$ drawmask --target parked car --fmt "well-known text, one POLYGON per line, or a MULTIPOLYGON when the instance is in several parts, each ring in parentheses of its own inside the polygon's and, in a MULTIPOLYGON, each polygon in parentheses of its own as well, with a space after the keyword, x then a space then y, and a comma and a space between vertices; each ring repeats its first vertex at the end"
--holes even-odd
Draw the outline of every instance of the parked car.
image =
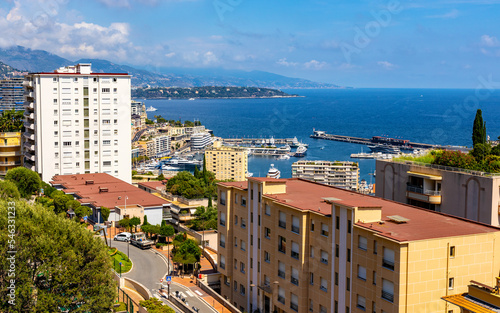
POLYGON ((132 234, 128 232, 122 232, 114 236, 114 240, 117 241, 122 241, 129 242, 132 235, 132 234))

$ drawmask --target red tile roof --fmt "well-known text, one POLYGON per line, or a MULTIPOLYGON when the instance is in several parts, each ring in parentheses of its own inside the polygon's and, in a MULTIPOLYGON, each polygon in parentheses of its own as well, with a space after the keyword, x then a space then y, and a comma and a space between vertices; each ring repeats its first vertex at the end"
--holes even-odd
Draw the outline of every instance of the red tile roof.
MULTIPOLYGON (((358 193, 301 179, 279 179, 286 183, 286 194, 264 194, 264 196, 280 203, 302 210, 307 210, 326 215, 331 215, 333 206, 324 200, 330 197, 329 201, 343 206, 360 208, 365 207, 373 208, 377 207, 381 208, 381 212, 383 224, 377 223, 363 223, 354 221, 357 226, 369 229, 383 236, 399 241, 410 241, 434 238, 449 237, 492 232, 499 232, 500 228, 454 216, 419 208, 404 204, 358 193), (392 221, 386 216, 398 215, 408 219, 408 222, 399 224, 392 221)), ((238 187, 245 183, 245 190, 248 182, 232 182, 230 183, 220 183, 221 185, 238 187)), ((252 178, 248 180, 268 181, 267 178, 252 178)))
POLYGON ((138 182, 137 184, 141 186, 143 186, 149 189, 156 190, 158 186, 162 188, 165 189, 166 186, 165 185, 164 181, 148 181, 146 182, 138 182))
POLYGON ((144 207, 155 207, 162 206, 169 203, 168 201, 153 195, 143 190, 125 182, 108 174, 102 173, 97 173, 93 174, 59 175, 54 176, 51 182, 53 186, 59 185, 63 187, 63 191, 68 194, 74 194, 78 196, 81 203, 89 203, 96 207, 104 206, 111 209, 118 205, 125 205, 125 197, 127 197, 127 205, 140 205, 144 207), (86 184, 87 181, 93 181, 93 184, 86 184), (108 189, 104 193, 103 189, 108 189))
POLYGON ((236 181, 232 182, 221 182, 218 184, 230 187, 236 187, 240 189, 247 189, 247 181, 236 181))

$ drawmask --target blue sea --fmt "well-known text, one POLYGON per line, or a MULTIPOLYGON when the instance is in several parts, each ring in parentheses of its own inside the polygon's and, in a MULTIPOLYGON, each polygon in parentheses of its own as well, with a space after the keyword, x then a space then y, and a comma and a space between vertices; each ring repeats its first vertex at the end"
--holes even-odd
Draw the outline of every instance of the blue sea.
MULTIPOLYGON (((408 139, 414 142, 434 144, 472 146, 471 134, 473 122, 477 108, 481 109, 489 137, 496 139, 500 134, 500 91, 484 89, 360 89, 307 90, 284 90, 284 92, 301 95, 297 98, 258 99, 172 100, 146 100, 146 105, 157 107, 157 112, 148 112, 150 119, 155 115, 160 115, 167 119, 200 121, 217 136, 226 138, 231 137, 292 138, 296 136, 298 140, 309 144, 306 160, 352 160, 360 163, 360 177, 370 182, 375 168, 374 160, 349 159, 351 153, 369 152, 367 146, 308 138, 314 129, 336 134, 370 138, 379 135, 408 139)), ((256 176, 265 176, 271 164, 280 169, 282 177, 291 177, 291 164, 298 159, 278 160, 273 158, 249 157, 249 171, 256 176)))

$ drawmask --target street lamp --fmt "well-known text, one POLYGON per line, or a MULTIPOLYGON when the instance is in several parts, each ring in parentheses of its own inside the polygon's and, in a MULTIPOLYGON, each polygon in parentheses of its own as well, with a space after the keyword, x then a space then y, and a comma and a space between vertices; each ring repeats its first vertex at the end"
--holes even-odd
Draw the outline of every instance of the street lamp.
POLYGON ((120 268, 120 279, 121 277, 122 268, 121 270, 122 265, 122 262, 119 262, 120 268))

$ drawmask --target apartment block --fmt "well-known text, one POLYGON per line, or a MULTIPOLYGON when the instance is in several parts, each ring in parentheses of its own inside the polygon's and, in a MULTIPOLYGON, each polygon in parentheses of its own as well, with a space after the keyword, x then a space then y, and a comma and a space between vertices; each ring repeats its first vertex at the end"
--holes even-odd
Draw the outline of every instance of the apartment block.
POLYGON ((92 73, 91 64, 80 64, 58 69, 53 72, 31 73, 25 76, 24 85, 26 89, 25 116, 25 166, 41 174, 42 180, 47 182, 55 175, 94 173, 107 173, 127 182, 131 182, 131 155, 130 132, 131 119, 130 106, 131 101, 130 78, 129 74, 113 73, 92 73))
POLYGON ((231 179, 237 181, 245 180, 248 172, 248 154, 246 149, 221 146, 220 142, 215 142, 214 147, 205 151, 205 157, 207 170, 213 172, 215 175, 217 180, 227 180, 231 179))
POLYGON ((0 111, 9 110, 13 110, 20 111, 24 110, 24 89, 23 85, 24 77, 14 77, 4 80, 0 80, 0 111))
POLYGON ((0 132, 0 175, 2 176, 6 175, 7 171, 11 169, 22 165, 22 151, 21 132, 0 132))
POLYGON ((292 164, 292 178, 301 178, 341 188, 353 190, 358 190, 359 172, 359 168, 357 163, 348 161, 341 162, 337 161, 322 161, 300 160, 292 164))
POLYGON ((192 135, 190 140, 191 144, 191 149, 194 150, 199 150, 203 149, 212 143, 211 133, 198 133, 192 135))
POLYGON ((154 136, 153 142, 154 140, 155 146, 155 156, 157 157, 161 157, 165 156, 170 153, 170 137, 166 135, 155 137, 154 136))
POLYGON ((411 161, 376 160, 376 196, 395 201, 445 213, 469 219, 496 226, 500 226, 500 174, 494 174, 436 165, 419 163, 411 161))
POLYGON ((500 228, 460 218, 301 179, 275 179, 250 177, 246 182, 222 182, 218 184, 218 241, 218 267, 221 274, 221 295, 240 309, 249 312, 307 312, 333 313, 360 312, 461 312, 458 307, 442 300, 442 297, 466 292, 470 280, 476 280, 491 284, 500 269, 500 243, 496 238, 500 233, 500 228))

